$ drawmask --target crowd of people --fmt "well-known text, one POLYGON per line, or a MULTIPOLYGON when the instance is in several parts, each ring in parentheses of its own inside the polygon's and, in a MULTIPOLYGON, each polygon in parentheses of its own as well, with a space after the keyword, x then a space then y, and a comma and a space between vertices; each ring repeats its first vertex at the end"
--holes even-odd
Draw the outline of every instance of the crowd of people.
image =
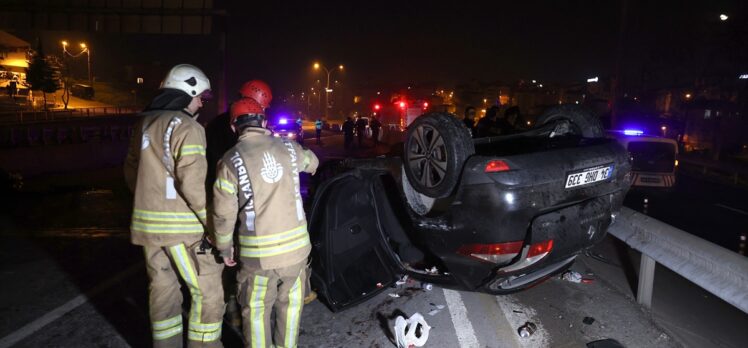
POLYGON ((499 106, 492 106, 486 110, 486 114, 476 122, 476 108, 472 106, 468 106, 465 110, 464 115, 463 122, 470 131, 474 138, 513 134, 523 130, 524 126, 522 116, 517 106, 507 108, 502 115, 499 106))

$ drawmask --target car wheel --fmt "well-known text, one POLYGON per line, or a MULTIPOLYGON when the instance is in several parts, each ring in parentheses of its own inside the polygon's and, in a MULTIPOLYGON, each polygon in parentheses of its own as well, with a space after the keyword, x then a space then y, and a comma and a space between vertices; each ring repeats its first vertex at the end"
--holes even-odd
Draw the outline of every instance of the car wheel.
POLYGON ((475 151, 469 130, 452 114, 435 112, 419 116, 408 128, 404 145, 403 162, 404 170, 409 182, 416 191, 428 197, 435 198, 444 198, 451 195, 459 180, 464 163, 475 151))
POLYGON ((605 136, 604 129, 598 117, 590 110, 584 107, 577 105, 560 105, 548 109, 539 117, 536 123, 539 126, 555 123, 558 125, 551 134, 551 136, 571 134, 581 136, 585 138, 599 138, 605 136))

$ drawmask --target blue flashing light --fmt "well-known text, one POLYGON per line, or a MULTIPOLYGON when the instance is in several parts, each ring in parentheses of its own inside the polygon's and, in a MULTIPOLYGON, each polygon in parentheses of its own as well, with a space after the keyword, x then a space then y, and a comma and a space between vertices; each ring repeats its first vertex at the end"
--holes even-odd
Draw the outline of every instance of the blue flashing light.
POLYGON ((283 125, 288 124, 288 120, 285 118, 280 118, 278 124, 282 124, 283 125))
POLYGON ((644 132, 640 130, 632 129, 628 129, 624 130, 624 132, 625 135, 634 136, 639 136, 643 135, 644 132))

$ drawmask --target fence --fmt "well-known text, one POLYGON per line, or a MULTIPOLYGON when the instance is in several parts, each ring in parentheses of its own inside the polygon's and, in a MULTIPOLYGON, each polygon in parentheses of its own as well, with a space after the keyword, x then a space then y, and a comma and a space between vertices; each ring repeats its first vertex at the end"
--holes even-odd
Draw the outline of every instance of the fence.
POLYGON ((0 124, 20 124, 51 121, 66 120, 73 120, 85 118, 108 116, 127 115, 132 115, 142 110, 135 107, 109 106, 107 107, 100 107, 80 108, 64 110, 57 109, 51 110, 23 111, 19 111, 0 113, 0 124))

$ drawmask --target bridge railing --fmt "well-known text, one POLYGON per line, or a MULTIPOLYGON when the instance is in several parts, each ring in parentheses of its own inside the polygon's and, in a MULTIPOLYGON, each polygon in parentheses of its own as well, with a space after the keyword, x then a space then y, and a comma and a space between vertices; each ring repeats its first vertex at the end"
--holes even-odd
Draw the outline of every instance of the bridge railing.
POLYGON ((107 106, 105 107, 97 107, 66 109, 35 110, 29 111, 16 111, 0 113, 0 124, 19 124, 60 120, 71 120, 85 118, 98 117, 105 116, 109 117, 119 115, 131 115, 139 112, 143 109, 139 107, 123 106, 107 106))
POLYGON ((659 263, 718 297, 747 313, 748 313, 748 258, 628 208, 624 207, 609 229, 609 233, 642 253, 637 294, 637 302, 651 309, 655 264, 659 263))

